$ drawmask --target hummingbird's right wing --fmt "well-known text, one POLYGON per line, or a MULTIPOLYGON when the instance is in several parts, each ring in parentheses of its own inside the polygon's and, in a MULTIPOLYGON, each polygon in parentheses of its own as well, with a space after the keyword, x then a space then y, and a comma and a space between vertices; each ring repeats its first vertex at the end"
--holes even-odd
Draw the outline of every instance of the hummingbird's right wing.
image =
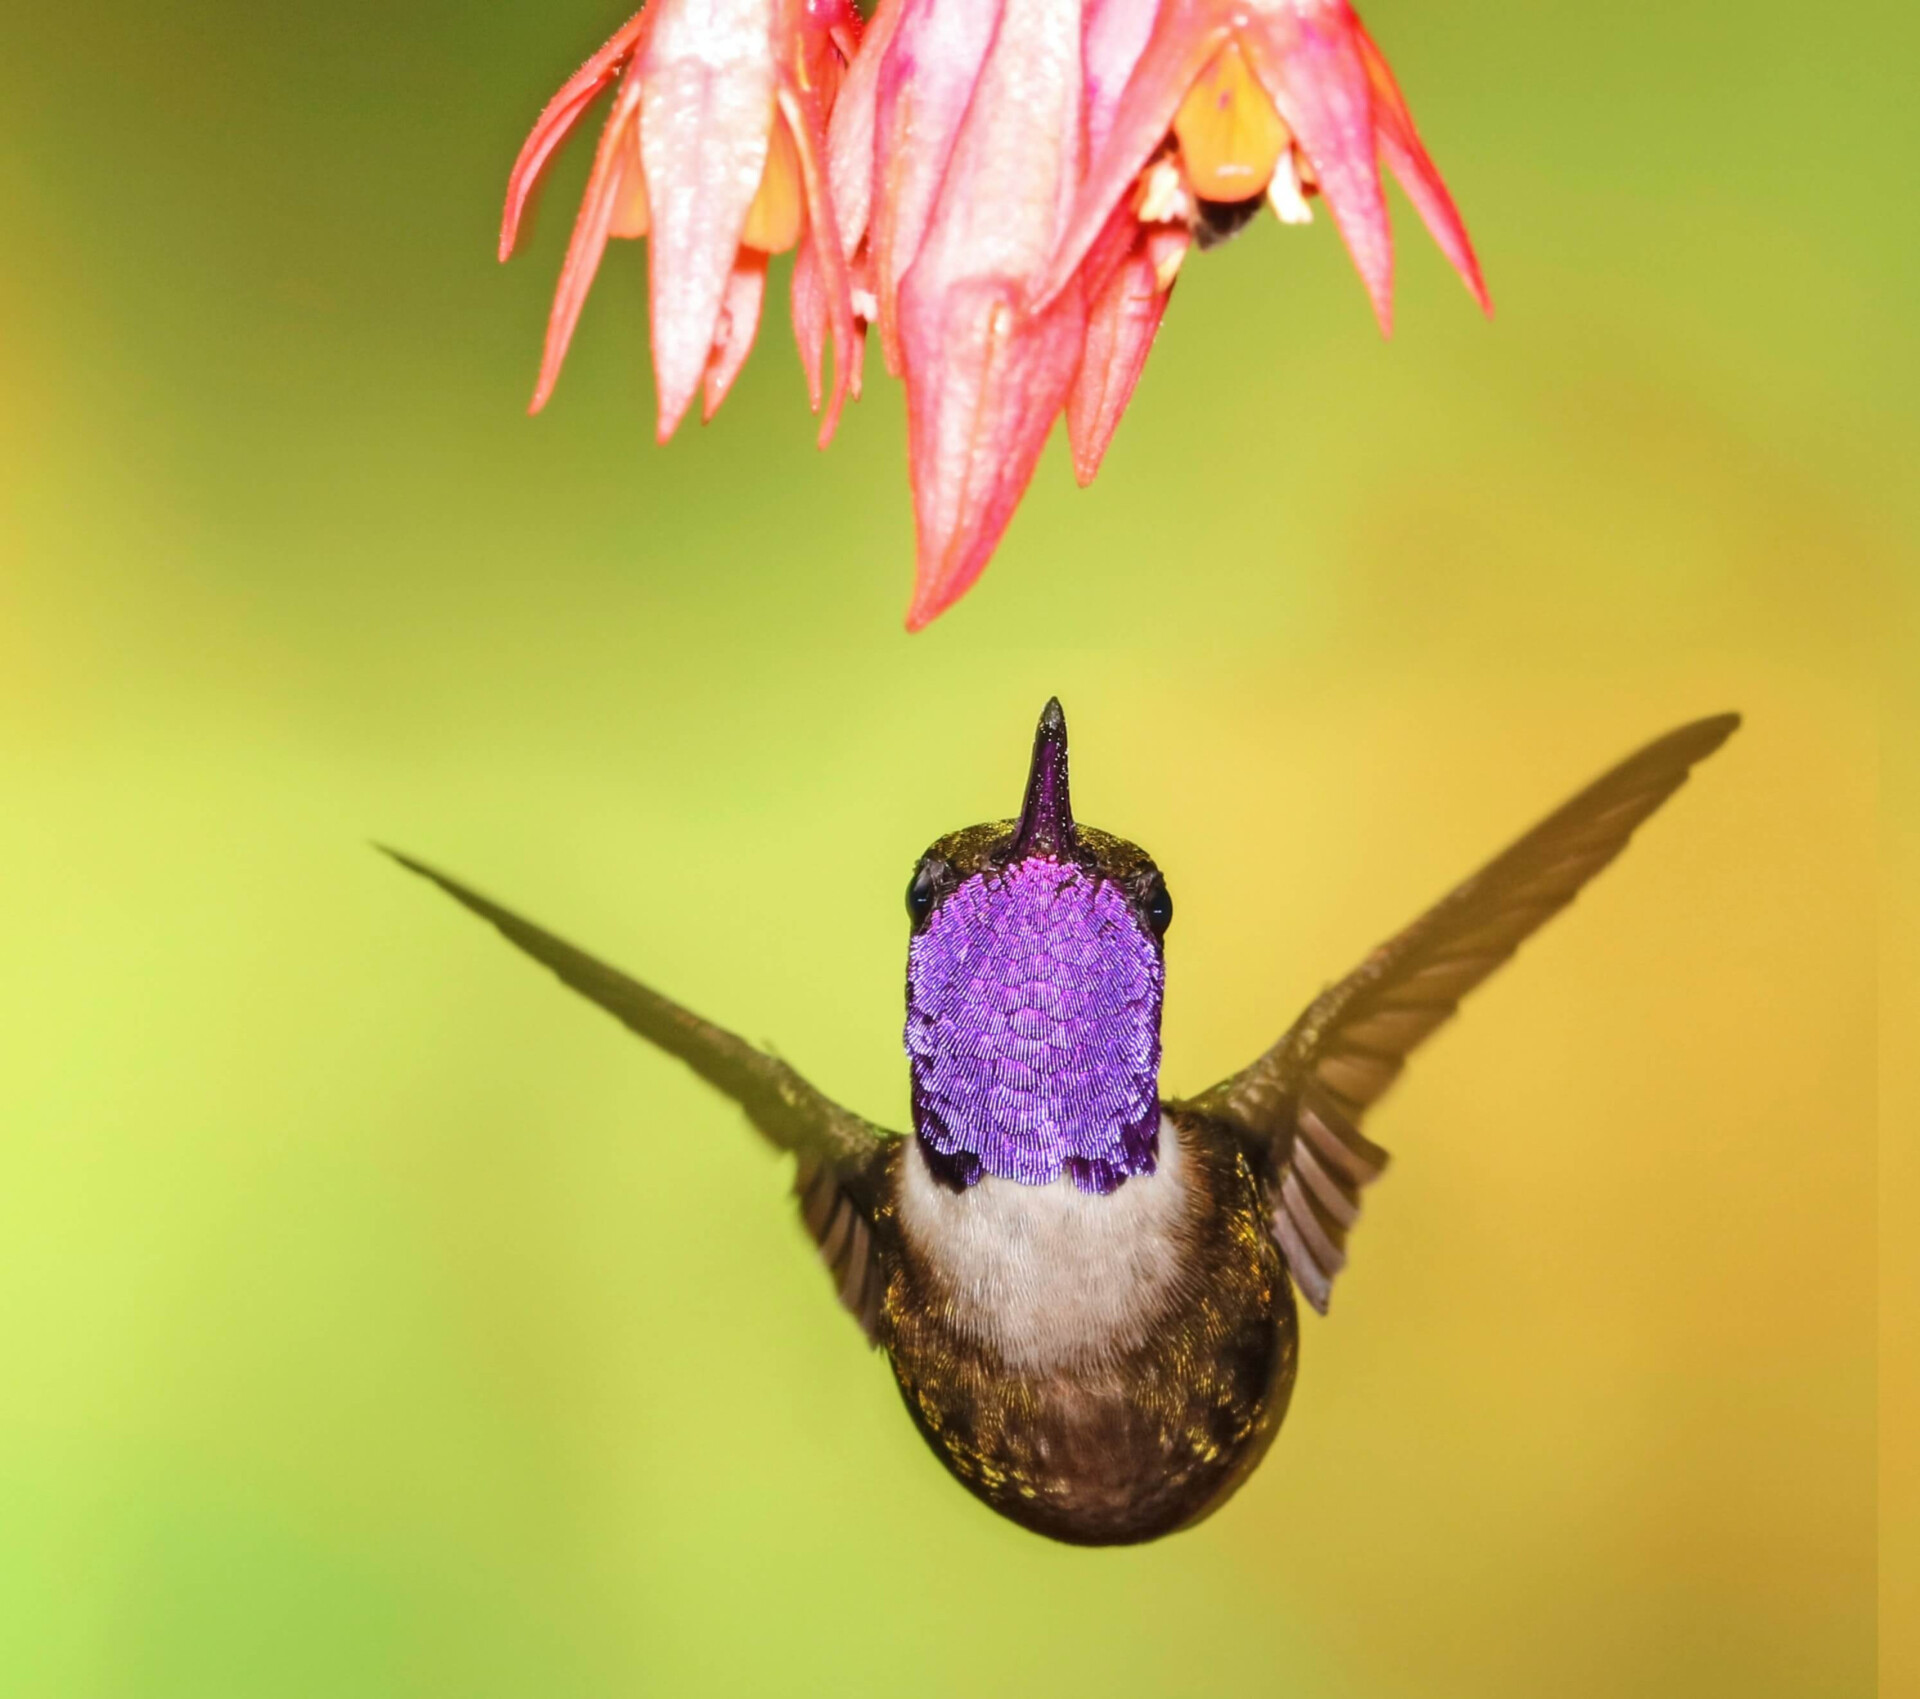
POLYGON ((1457 1005, 1624 848, 1634 830, 1681 786, 1693 766, 1719 748, 1741 722, 1728 713, 1681 727, 1640 750, 1574 797, 1314 1000, 1284 1036, 1255 1062, 1194 1100, 1197 1108, 1249 1131, 1270 1148, 1278 1178, 1273 1227, 1296 1283, 1316 1310, 1326 1313, 1333 1279, 1345 1265, 1347 1236, 1359 1212, 1361 1188, 1383 1173, 1389 1155, 1359 1130, 1366 1111, 1391 1086, 1412 1050, 1457 1011, 1457 1005))
POLYGON ((805 1221, 821 1248, 842 1300, 875 1340, 884 1273, 877 1265, 873 1220, 881 1189, 881 1170, 892 1135, 827 1098, 788 1065, 438 871, 399 852, 378 845, 401 866, 429 880, 626 1027, 686 1063, 699 1076, 739 1103, 750 1121, 773 1145, 798 1157, 796 1188, 805 1221))

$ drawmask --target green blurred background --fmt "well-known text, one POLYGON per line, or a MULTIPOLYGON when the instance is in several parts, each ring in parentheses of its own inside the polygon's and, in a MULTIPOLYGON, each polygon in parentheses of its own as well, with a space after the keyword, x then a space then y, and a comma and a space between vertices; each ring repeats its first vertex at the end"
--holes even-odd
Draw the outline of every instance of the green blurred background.
MULTIPOLYGON (((902 635, 911 545, 899 392, 882 379, 819 457, 781 302, 721 418, 653 448, 641 253, 611 254, 549 413, 522 415, 586 148, 568 154, 527 254, 504 272, 489 257, 506 164, 547 93, 620 19, 605 3, 75 4, 11 8, 0 51, 0 1693, 27 1695, 731 1694, 1854 1695, 1876 1685, 1876 1395, 1888 1490, 1915 1481, 1889 1442, 1915 1411, 1911 1366, 1876 1374, 1876 1327, 1912 1338, 1915 1238, 1876 1239, 1876 1169, 1914 1171, 1898 1064, 1919 978, 1890 935, 1920 823, 1896 692, 1913 658, 1915 282, 1907 9, 1374 3, 1367 11, 1478 239, 1500 315, 1482 323, 1401 202, 1400 331, 1383 345, 1331 229, 1257 231, 1191 268, 1099 485, 1076 492, 1057 442, 987 578, 926 635, 902 635), (440 862, 782 1052, 867 1114, 903 1123, 901 885, 931 836, 1013 808, 1034 712, 1057 690, 1071 712, 1082 815, 1144 841, 1173 880, 1167 1083, 1192 1090, 1250 1056, 1320 985, 1599 766, 1678 720, 1736 705, 1748 728, 1411 1071, 1373 1129, 1394 1152, 1330 1322, 1310 1322, 1294 1415, 1253 1484, 1202 1529, 1131 1553, 1055 1549, 989 1516, 926 1454, 802 1242, 777 1164, 721 1103, 364 847, 376 835, 440 862)), ((1915 1676, 1902 1616, 1891 1512, 1881 1580, 1886 1692, 1915 1676)))

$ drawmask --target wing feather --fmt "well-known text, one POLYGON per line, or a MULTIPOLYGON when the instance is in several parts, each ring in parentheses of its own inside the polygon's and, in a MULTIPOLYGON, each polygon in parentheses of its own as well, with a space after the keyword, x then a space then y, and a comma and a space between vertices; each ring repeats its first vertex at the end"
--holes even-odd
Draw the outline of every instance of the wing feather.
POLYGON ((1409 1053, 1454 1015, 1460 1002, 1622 851, 1635 830, 1684 783, 1692 767, 1719 748, 1741 722, 1728 713, 1683 726, 1641 749, 1575 796, 1315 999, 1287 1033, 1257 1061, 1196 1099, 1196 1107, 1231 1121, 1269 1144, 1277 1173, 1274 1229, 1297 1285, 1324 1314, 1360 1207, 1360 1190, 1385 1170, 1388 1154, 1363 1136, 1358 1123, 1397 1078, 1409 1053))
POLYGON ((799 1157, 796 1186, 803 1219, 822 1253, 842 1299, 871 1339, 876 1339, 880 1285, 873 1221, 876 1175, 891 1135, 823 1095, 787 1064, 429 866, 396 851, 378 845, 399 864, 433 883, 462 905, 494 926, 504 937, 638 1035, 683 1061, 700 1077, 739 1103, 756 1129, 774 1145, 799 1157))

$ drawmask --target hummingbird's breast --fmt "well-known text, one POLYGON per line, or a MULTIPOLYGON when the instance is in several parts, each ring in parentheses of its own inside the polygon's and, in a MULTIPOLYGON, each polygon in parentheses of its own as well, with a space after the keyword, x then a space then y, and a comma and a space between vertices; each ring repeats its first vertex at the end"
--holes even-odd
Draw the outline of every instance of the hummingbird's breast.
POLYGON ((1186 1110, 1162 1116, 1157 1167, 1102 1196, 1061 1180, 1038 1186, 992 1176, 957 1192, 934 1175, 916 1139, 901 1142, 892 1166, 886 1210, 895 1248, 885 1301, 885 1338, 907 1406, 930 1445, 962 1482, 1004 1514, 1052 1537, 1092 1545, 1144 1540, 1194 1520, 1223 1499, 1258 1459, 1283 1412, 1294 1370, 1296 1326, 1292 1294, 1266 1219, 1261 1187, 1233 1139, 1186 1110))

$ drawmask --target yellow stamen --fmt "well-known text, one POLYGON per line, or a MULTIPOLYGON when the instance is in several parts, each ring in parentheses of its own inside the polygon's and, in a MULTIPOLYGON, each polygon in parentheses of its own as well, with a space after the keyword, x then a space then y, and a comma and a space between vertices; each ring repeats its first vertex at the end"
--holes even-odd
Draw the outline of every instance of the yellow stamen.
POLYGON ((621 145, 618 168, 619 178, 609 230, 611 237, 638 238, 647 235, 650 222, 649 202, 640 157, 638 125, 632 124, 621 145))
POLYGON ((783 252, 795 246, 802 231, 804 196, 797 151, 783 117, 774 123, 761 183, 749 210, 741 239, 743 245, 769 254, 783 252))
POLYGON ((1174 118, 1173 128, 1193 192, 1202 199, 1229 202, 1252 199, 1266 190, 1282 151, 1292 141, 1288 128, 1252 74, 1236 41, 1228 40, 1187 92, 1174 118))

